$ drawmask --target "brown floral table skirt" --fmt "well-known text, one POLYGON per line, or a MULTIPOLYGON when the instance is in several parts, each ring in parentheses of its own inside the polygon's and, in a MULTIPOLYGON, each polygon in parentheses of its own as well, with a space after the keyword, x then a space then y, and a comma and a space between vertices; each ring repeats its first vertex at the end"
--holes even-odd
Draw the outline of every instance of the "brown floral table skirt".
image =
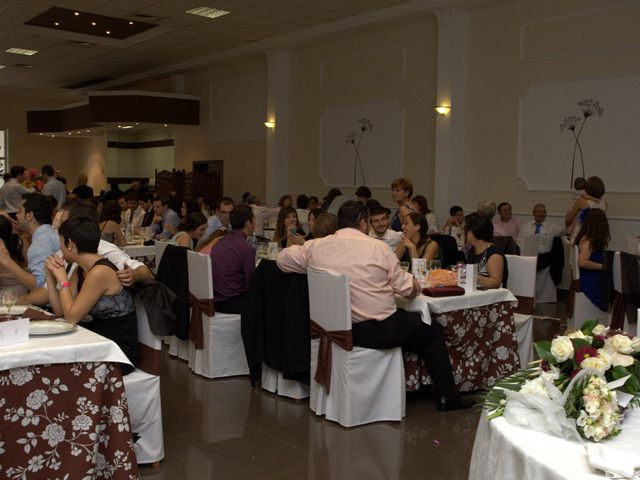
MULTIPOLYGON (((514 304, 510 302, 502 302, 478 307, 431 315, 433 321, 443 326, 446 344, 448 348, 455 382, 459 391, 466 392, 490 387, 500 378, 519 370, 518 346, 513 315, 514 304)), ((431 383, 427 369, 417 354, 404 352, 406 385, 408 391, 418 390, 422 384, 431 383)))
POLYGON ((0 371, 0 479, 51 479, 55 478, 84 479, 102 478, 121 479, 138 479, 138 473, 129 420, 128 407, 120 367, 110 363, 76 363, 33 366, 0 371))

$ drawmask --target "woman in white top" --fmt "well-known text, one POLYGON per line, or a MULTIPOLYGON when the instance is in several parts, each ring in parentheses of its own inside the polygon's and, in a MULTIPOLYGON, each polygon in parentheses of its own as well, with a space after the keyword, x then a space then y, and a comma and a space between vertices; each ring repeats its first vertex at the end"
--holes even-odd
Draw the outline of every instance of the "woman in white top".
POLYGON ((606 212, 607 208, 607 202, 602 198, 605 193, 605 186, 601 178, 596 176, 592 176, 587 179, 585 186, 585 194, 575 200, 574 204, 566 215, 565 220, 566 227, 572 227, 571 238, 571 244, 574 243, 584 221, 585 216, 589 209, 599 209, 606 212))

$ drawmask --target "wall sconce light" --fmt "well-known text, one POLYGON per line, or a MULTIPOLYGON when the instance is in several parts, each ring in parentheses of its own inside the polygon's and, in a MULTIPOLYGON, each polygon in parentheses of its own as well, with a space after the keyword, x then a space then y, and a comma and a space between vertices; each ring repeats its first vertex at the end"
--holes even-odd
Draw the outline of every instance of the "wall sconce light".
POLYGON ((275 128, 275 121, 268 121, 264 122, 264 124, 267 128, 271 128, 271 129, 275 128))
POLYGON ((440 105, 435 107, 435 111, 440 115, 445 116, 450 113, 451 109, 451 106, 446 106, 440 105))

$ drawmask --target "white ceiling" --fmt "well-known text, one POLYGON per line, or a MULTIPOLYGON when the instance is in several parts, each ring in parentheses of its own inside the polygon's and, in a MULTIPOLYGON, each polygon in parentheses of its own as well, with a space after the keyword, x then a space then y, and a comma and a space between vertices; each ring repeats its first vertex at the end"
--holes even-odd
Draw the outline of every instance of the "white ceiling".
MULTIPOLYGON (((127 78, 162 67, 248 45, 252 43, 386 8, 416 2, 416 0, 143 0, 0 0, 0 64, 7 67, 0 70, 0 88, 42 91, 59 91, 64 86, 100 77, 117 80, 127 78), (70 39, 86 40, 90 37, 71 34, 62 39, 58 31, 23 26, 24 22, 54 6, 121 18, 136 20, 135 14, 152 15, 153 19, 139 19, 165 27, 128 41, 94 38, 90 47, 73 44, 70 39), (198 6, 207 6, 230 11, 228 15, 213 19, 186 14, 185 11, 198 6), (37 54, 29 57, 4 53, 10 47, 38 50, 37 54), (20 68, 18 64, 30 64, 32 68, 20 68)), ((449 3, 445 1, 428 2, 424 3, 449 3)))

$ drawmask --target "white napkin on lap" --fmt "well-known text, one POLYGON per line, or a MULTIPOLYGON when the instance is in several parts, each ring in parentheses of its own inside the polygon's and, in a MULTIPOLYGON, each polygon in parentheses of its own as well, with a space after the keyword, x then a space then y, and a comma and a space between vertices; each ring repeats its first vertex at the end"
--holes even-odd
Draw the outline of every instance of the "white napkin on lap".
POLYGON ((594 468, 605 472, 607 478, 614 478, 627 479, 640 478, 640 455, 639 455, 609 447, 603 444, 590 443, 585 444, 590 465, 594 468))

